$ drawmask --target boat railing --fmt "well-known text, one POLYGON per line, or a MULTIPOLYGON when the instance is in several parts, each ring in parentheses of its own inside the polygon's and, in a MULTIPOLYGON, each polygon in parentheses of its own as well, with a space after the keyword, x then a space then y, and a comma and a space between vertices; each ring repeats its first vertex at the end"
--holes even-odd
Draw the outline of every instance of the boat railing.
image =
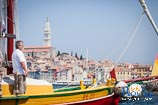
POLYGON ((145 81, 158 79, 158 76, 149 76, 151 77, 138 78, 130 80, 125 80, 126 83, 132 82, 145 81))

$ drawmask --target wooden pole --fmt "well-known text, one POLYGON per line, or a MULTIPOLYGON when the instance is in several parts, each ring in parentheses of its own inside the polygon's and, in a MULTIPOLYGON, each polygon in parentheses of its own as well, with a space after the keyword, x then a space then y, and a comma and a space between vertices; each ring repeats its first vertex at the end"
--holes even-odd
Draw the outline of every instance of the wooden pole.
MULTIPOLYGON (((8 4, 7 9, 7 30, 8 34, 13 35, 14 33, 14 0, 7 0, 7 6, 8 4)), ((14 46, 13 48, 14 40, 13 38, 8 38, 7 41, 7 49, 8 61, 11 62, 12 60, 12 56, 13 50, 14 46)), ((11 69, 13 68, 9 66, 7 69, 7 74, 12 74, 13 69, 11 69)))

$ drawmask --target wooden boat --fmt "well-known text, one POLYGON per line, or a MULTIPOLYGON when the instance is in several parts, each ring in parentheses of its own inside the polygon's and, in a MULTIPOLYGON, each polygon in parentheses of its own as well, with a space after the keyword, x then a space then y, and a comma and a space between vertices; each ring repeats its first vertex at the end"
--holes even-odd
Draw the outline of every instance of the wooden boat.
MULTIPOLYGON (((3 77, 2 81, 0 83, 1 90, 0 105, 60 105, 109 105, 118 105, 119 101, 119 97, 115 96, 113 91, 114 85, 111 81, 108 84, 100 86, 90 87, 86 88, 81 81, 80 86, 80 87, 60 89, 58 90, 53 90, 52 85, 52 84, 45 82, 47 81, 38 80, 27 78, 26 81, 27 86, 26 93, 23 95, 19 95, 17 96, 12 94, 14 80, 12 76, 5 76, 7 77, 3 77)), ((13 40, 14 28, 14 14, 15 0, 4 0, 0 2, 0 7, 2 7, 2 4, 7 6, 7 26, 7 31, 5 35, 6 35, 7 39, 7 51, 8 61, 11 62, 11 57, 13 50, 14 38, 13 40)), ((12 74, 11 66, 8 66, 8 74, 12 74)), ((0 11, 0 12, 4 12, 2 11, 0 11)))
POLYGON ((104 105, 118 105, 119 101, 119 97, 115 96, 113 91, 114 85, 102 86, 85 88, 82 84, 80 87, 72 87, 55 90, 52 89, 52 84, 42 80, 34 80, 36 79, 27 78, 26 83, 27 81, 27 89, 26 94, 18 96, 12 95, 13 83, 13 78, 11 77, 4 77, 2 83, 2 96, 0 99, 0 104, 3 105, 60 105, 104 105))

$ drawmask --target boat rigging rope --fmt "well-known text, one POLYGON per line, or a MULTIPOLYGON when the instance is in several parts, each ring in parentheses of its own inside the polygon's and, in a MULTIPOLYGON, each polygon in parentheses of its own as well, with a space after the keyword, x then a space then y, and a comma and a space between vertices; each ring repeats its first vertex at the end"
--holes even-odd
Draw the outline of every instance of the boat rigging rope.
POLYGON ((143 14, 142 14, 140 19, 138 23, 134 29, 134 32, 133 30, 132 35, 127 44, 125 48, 120 55, 117 61, 116 62, 117 64, 124 55, 127 51, 135 36, 136 32, 137 31, 140 24, 145 13, 146 15, 153 27, 158 37, 158 28, 156 24, 151 15, 146 3, 145 0, 139 0, 140 3, 144 11, 143 14))
POLYGON ((127 43, 125 48, 124 49, 121 53, 119 57, 116 61, 116 64, 119 63, 119 62, 123 56, 124 56, 127 51, 128 51, 129 47, 133 41, 136 35, 136 33, 142 21, 144 14, 144 12, 143 12, 138 22, 135 26, 133 31, 130 33, 130 32, 128 33, 132 35, 131 36, 128 41, 128 43, 127 43))
POLYGON ((140 3, 144 11, 144 12, 149 20, 155 31, 158 37, 158 28, 156 24, 151 15, 146 3, 145 0, 139 0, 140 3))

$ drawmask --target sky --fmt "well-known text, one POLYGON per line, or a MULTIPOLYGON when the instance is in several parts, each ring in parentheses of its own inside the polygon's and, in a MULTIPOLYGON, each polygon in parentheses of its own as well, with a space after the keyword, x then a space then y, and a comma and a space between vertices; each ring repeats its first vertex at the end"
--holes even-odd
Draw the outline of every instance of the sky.
MULTIPOLYGON (((81 55, 90 59, 98 60, 109 59, 115 62, 118 60, 120 55, 126 47, 129 41, 133 31, 141 16, 143 11, 142 8, 137 0, 18 0, 18 23, 19 29, 20 39, 24 41, 25 46, 39 45, 43 45, 44 32, 43 31, 46 19, 46 17, 49 17, 51 25, 52 34, 52 45, 57 51, 66 52, 70 53, 72 51, 81 55)), ((134 38, 125 54, 124 54, 120 60, 120 62, 138 63, 145 64, 153 64, 155 58, 158 53, 158 37, 153 29, 146 16, 143 16, 142 21, 138 29, 135 34, 134 38)), ((158 24, 158 0, 146 0, 152 15, 156 23, 158 24)))

